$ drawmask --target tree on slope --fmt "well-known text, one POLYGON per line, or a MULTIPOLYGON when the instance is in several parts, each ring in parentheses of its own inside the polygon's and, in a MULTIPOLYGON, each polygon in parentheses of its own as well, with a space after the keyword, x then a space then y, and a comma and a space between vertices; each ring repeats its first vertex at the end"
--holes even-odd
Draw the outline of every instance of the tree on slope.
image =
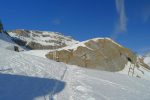
POLYGON ((4 32, 3 31, 3 25, 0 19, 0 33, 4 32))

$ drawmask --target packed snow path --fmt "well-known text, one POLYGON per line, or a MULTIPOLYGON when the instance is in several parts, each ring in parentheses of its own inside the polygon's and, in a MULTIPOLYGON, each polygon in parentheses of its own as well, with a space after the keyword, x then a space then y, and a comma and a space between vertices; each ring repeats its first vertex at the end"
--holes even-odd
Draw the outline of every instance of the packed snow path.
POLYGON ((96 70, 92 70, 81 68, 74 66, 69 66, 65 75, 64 80, 67 84, 64 90, 57 95, 57 100, 150 100, 150 96, 149 92, 150 86, 149 88, 150 82, 148 81, 132 77, 128 77, 125 75, 113 73, 97 71, 96 70))
POLYGON ((150 100, 150 89, 149 84, 150 86, 150 81, 140 79, 126 76, 126 75, 119 74, 99 71, 88 69, 81 68, 76 66, 66 65, 62 63, 55 62, 48 59, 34 56, 25 54, 23 53, 18 53, 3 49, 0 49, 0 100, 56 100, 150 100))
POLYGON ((4 94, 0 94, 0 100, 9 100, 12 98, 15 100, 34 100, 32 99, 43 100, 53 100, 53 96, 64 88, 66 83, 61 81, 66 71, 66 65, 62 63, 63 64, 58 64, 55 62, 48 59, 40 58, 42 57, 37 57, 25 54, 13 52, 8 50, 2 49, 0 49, 0 73, 0 83, 2 83, 0 86, 0 92, 4 94), (8 91, 13 94, 12 95, 6 92, 4 91, 8 91), (31 91, 34 87, 36 91, 31 91), (18 84, 24 86, 22 87, 18 86, 18 84), (21 80, 24 80, 24 82, 19 81, 21 80), (3 80, 7 80, 8 81, 3 81, 3 80), (19 95, 14 95, 14 94, 18 94, 19 95), (22 92, 21 94, 18 92, 22 92), (39 97, 37 98, 35 99, 35 97, 39 97), (27 88, 31 87, 30 88, 30 89, 27 88))

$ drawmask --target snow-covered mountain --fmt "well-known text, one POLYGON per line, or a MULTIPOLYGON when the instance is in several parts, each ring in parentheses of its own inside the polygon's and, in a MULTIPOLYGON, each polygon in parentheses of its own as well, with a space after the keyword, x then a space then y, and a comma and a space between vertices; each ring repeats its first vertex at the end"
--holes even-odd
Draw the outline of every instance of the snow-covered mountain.
MULTIPOLYGON (((146 78, 149 76, 149 70, 150 68, 145 64, 143 60, 138 57, 133 53, 129 49, 125 48, 109 38, 94 38, 96 39, 91 39, 86 41, 80 42, 73 40, 71 41, 74 41, 72 45, 67 46, 57 49, 53 50, 49 49, 45 50, 30 50, 26 51, 26 50, 22 53, 33 55, 42 57, 46 58, 46 57, 54 60, 70 64, 77 65, 83 67, 90 68, 107 71, 113 72, 117 72, 130 75, 131 76, 146 78)), ((14 46, 20 47, 18 48, 21 50, 23 46, 26 49, 24 46, 20 45, 20 46, 16 44, 16 39, 17 40, 19 39, 22 41, 25 41, 31 39, 36 37, 32 36, 25 36, 28 34, 40 34, 35 31, 34 31, 16 30, 17 32, 15 33, 9 32, 10 36, 8 34, 2 33, 1 35, 1 39, 2 39, 4 43, 1 42, 3 45, 8 47, 5 47, 10 50, 14 50, 14 46), (20 34, 22 35, 17 35, 13 36, 15 34, 20 34), (23 39, 26 38, 27 37, 28 39, 23 39), (5 43, 7 43, 7 45, 6 45, 5 43), (9 43, 9 46, 7 46, 8 45, 9 43), (22 38, 23 38, 22 40, 21 39, 22 38)), ((60 41, 58 37, 57 39, 55 36, 60 34, 50 33, 52 35, 51 37, 47 37, 45 38, 52 39, 53 39, 60 41)), ((46 33, 47 35, 48 33, 47 32, 43 32, 38 36, 42 38, 38 41, 38 38, 32 40, 40 43, 42 39, 45 40, 41 35, 46 33)), ((66 37, 62 35, 59 37, 63 36, 65 40, 61 40, 61 41, 65 41, 67 37, 66 37)), ((22 42, 18 41, 17 42, 19 42, 18 44, 22 42)), ((28 44, 30 43, 26 43, 26 45, 28 44)), ((53 43, 54 45, 53 41, 51 44, 53 43)))
POLYGON ((42 31, 26 30, 22 29, 18 30, 20 29, 16 30, 8 31, 8 32, 13 39, 13 41, 20 45, 25 46, 30 49, 55 49, 71 45, 78 43, 79 42, 75 40, 69 36, 65 36, 58 32, 54 32, 42 31))

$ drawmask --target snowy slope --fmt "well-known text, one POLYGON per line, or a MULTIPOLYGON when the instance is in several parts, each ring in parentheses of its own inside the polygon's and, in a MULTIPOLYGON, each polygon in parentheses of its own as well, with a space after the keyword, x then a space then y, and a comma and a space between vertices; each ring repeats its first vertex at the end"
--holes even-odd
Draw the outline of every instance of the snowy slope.
POLYGON ((149 84, 150 86, 150 81, 148 81, 136 78, 128 77, 124 75, 93 70, 86 69, 82 68, 76 66, 66 65, 62 63, 58 63, 44 58, 33 56, 27 54, 10 51, 4 49, 0 49, 0 84, 1 82, 0 89, 0 100, 36 100, 92 100, 149 100, 150 98, 150 89, 149 84))
POLYGON ((147 53, 144 58, 144 62, 150 66, 150 53, 147 53))
POLYGON ((150 88, 149 85, 150 85, 149 81, 137 79, 137 78, 128 77, 120 74, 104 72, 100 71, 84 69, 76 67, 72 68, 69 67, 67 72, 64 78, 64 81, 68 81, 66 82, 70 85, 67 85, 63 92, 59 93, 60 94, 56 97, 60 98, 57 100, 61 100, 62 97, 65 100, 69 99, 70 100, 148 100, 150 99, 149 88, 150 88), (64 93, 68 95, 70 97, 68 98, 67 96, 67 98, 63 95, 64 93), (68 92, 69 90, 69 94, 68 92))
POLYGON ((44 55, 49 54, 47 53, 51 51, 49 50, 28 50, 30 51, 26 51, 22 52, 24 53, 36 56, 46 58, 46 56, 44 55))
POLYGON ((65 71, 66 67, 64 64, 63 65, 62 63, 60 68, 60 64, 54 63, 54 62, 47 59, 37 57, 28 55, 27 54, 19 53, 14 52, 3 49, 0 49, 0 73, 1 71, 0 78, 0 83, 3 85, 0 85, 0 92, 4 94, 0 94, 0 100, 11 100, 9 99, 13 98, 13 100, 34 100, 32 99, 39 100, 46 100, 43 98, 52 98, 54 94, 61 91, 64 87, 65 86, 65 82, 63 82, 62 83, 61 78, 65 71), (56 88, 58 89, 55 89, 59 83, 60 87, 56 88), (9 91, 9 92, 6 91, 10 90, 9 91))
POLYGON ((141 66, 137 67, 133 64, 132 65, 129 61, 125 66, 125 67, 122 71, 116 72, 122 74, 127 74, 125 75, 131 76, 138 77, 143 79, 150 80, 150 70, 147 69, 140 65, 141 66))
POLYGON ((20 46, 13 42, 11 37, 4 33, 0 33, 0 48, 5 48, 5 49, 14 51, 14 46, 17 46, 18 47, 20 51, 27 50, 27 49, 21 46, 20 46))
POLYGON ((144 62, 150 66, 150 56, 148 56, 144 58, 144 62))
POLYGON ((3 48, 10 48, 14 45, 16 45, 14 43, 9 36, 3 33, 0 33, 0 47, 3 48))

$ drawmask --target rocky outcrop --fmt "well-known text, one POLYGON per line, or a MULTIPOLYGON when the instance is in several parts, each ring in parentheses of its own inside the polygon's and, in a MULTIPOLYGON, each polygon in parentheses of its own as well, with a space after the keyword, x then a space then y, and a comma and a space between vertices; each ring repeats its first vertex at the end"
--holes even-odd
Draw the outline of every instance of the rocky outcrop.
POLYGON ((44 49, 50 49, 51 50, 60 48, 66 46, 66 45, 57 46, 55 45, 56 46, 46 45, 42 45, 39 43, 33 42, 29 42, 26 46, 27 48, 32 49, 37 49, 35 50, 44 49))
POLYGON ((30 37, 31 32, 27 30, 11 30, 13 31, 8 31, 14 33, 18 36, 29 37, 30 37))
POLYGON ((54 52, 50 52, 50 53, 46 55, 47 58, 56 60, 62 62, 69 63, 67 64, 77 65, 83 67, 96 69, 108 71, 114 72, 117 71, 121 71, 126 66, 124 65, 128 63, 126 62, 132 62, 130 63, 136 64, 137 60, 137 56, 130 50, 118 44, 112 40, 108 38, 95 38, 97 39, 93 39, 74 45, 74 46, 62 49, 60 49, 54 52))

